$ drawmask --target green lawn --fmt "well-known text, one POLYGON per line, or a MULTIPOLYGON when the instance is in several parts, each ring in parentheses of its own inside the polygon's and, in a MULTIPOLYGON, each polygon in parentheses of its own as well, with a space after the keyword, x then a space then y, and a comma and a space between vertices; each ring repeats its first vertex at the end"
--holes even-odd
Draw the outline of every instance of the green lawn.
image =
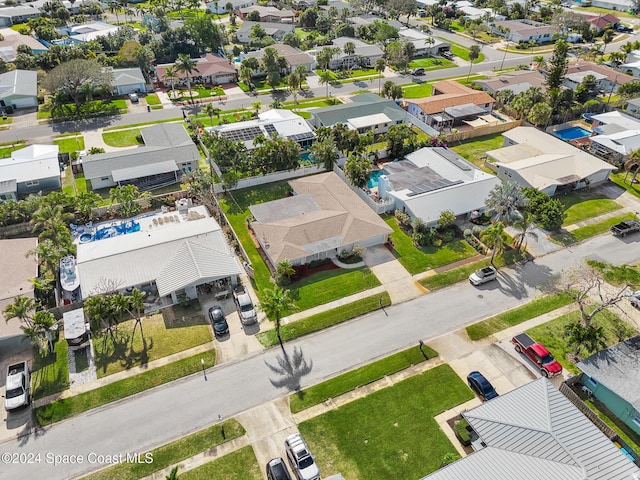
MULTIPOLYGON (((103 337, 94 337, 93 341, 97 373, 99 378, 140 365, 144 365, 151 361, 212 341, 211 331, 208 321, 200 312, 195 316, 182 321, 179 317, 174 320, 166 308, 162 312, 142 319, 142 324, 144 332, 144 341, 139 326, 132 340, 131 336, 135 322, 131 320, 119 324, 115 344, 107 334, 105 343, 103 337)), ((190 316, 195 312, 191 311, 190 316)))
POLYGON ((461 142, 452 142, 449 146, 449 148, 478 167, 483 169, 487 169, 484 165, 484 160, 487 151, 498 149, 502 147, 504 142, 504 137, 500 134, 493 134, 490 135, 479 137, 461 142))
POLYGON ((433 416, 473 398, 473 394, 453 370, 447 365, 442 365, 390 387, 379 390, 330 412, 300 424, 299 429, 315 456, 324 477, 340 472, 346 478, 412 480, 428 474, 438 469, 444 456, 457 451, 435 421, 433 416))
POLYGON ((32 393, 33 399, 39 399, 62 391, 69 388, 68 353, 67 341, 61 336, 55 345, 54 352, 43 357, 36 351, 33 356, 32 377, 32 393))
POLYGON ((205 464, 192 470, 182 473, 178 471, 180 480, 209 480, 213 479, 236 480, 262 480, 262 469, 257 460, 254 452, 252 446, 246 446, 211 462, 205 464))
POLYGON ((433 70, 445 68, 455 67, 457 65, 455 63, 447 59, 439 58, 425 57, 411 60, 409 64, 409 68, 412 69, 420 67, 424 68, 426 70, 433 70))
MULTIPOLYGON (((630 182, 633 176, 632 174, 627 174, 624 170, 616 173, 612 172, 609 176, 610 180, 622 188, 626 189, 628 192, 637 197, 640 198, 640 183, 636 183, 632 184, 630 182), (625 182, 625 176, 627 177, 625 182)), ((640 181, 640 174, 638 177, 640 181)))
POLYGON ((583 195, 579 193, 573 193, 557 197, 565 207, 565 219, 562 226, 571 225, 581 221, 623 208, 621 205, 603 195, 583 195))
POLYGON ((59 146, 59 153, 71 153, 77 151, 84 150, 85 148, 84 137, 80 135, 81 136, 73 137, 58 138, 54 140, 53 139, 53 143, 59 146))
POLYGON ((114 382, 93 390, 60 400, 55 401, 47 405, 34 409, 34 418, 39 425, 44 426, 66 419, 78 414, 172 381, 202 371, 201 359, 205 360, 205 368, 212 368, 215 364, 215 350, 211 350, 147 371, 137 375, 114 382))
MULTIPOLYGON (((464 60, 469 61, 469 49, 461 45, 452 42, 451 52, 455 55, 463 59, 464 60)), ((483 53, 480 53, 478 58, 474 61, 474 65, 475 64, 481 63, 485 58, 483 53)))
MULTIPOLYGON (((183 437, 175 441, 157 448, 149 452, 153 458, 153 462, 148 464, 144 463, 133 463, 125 462, 99 471, 82 478, 86 480, 123 480, 143 478, 157 471, 178 463, 183 460, 221 444, 244 435, 246 430, 234 419, 230 419, 223 423, 226 438, 222 438, 221 425, 217 424, 183 437)), ((187 478, 186 474, 179 472, 181 480, 187 478)), ((232 478, 224 476, 220 478, 232 478)))
POLYGON ((605 281, 613 285, 629 285, 635 288, 640 286, 640 269, 636 266, 622 265, 616 266, 593 260, 587 260, 587 264, 603 273, 605 281))
POLYGON ((145 99, 148 105, 153 106, 161 105, 161 102, 157 94, 153 93, 155 94, 150 94, 145 97, 145 99))
POLYGON ((299 282, 293 283, 287 287, 291 290, 291 296, 296 306, 295 311, 301 311, 345 297, 380 285, 379 279, 366 267, 354 269, 334 269, 319 272, 306 278, 299 282))
POLYGON ((635 215, 629 214, 617 216, 576 229, 570 232, 564 231, 551 234, 550 239, 554 242, 566 246, 583 241, 592 237, 609 231, 610 227, 624 220, 631 219, 637 220, 638 219, 635 215))
POLYGON ((431 84, 424 83, 419 85, 410 85, 403 88, 403 98, 409 99, 420 98, 431 96, 433 89, 431 84))
POLYGON ((26 141, 22 140, 16 140, 16 142, 12 142, 1 144, 0 149, 0 158, 7 158, 11 157, 12 152, 24 148, 26 145, 26 141))
MULTIPOLYGON (((381 302, 384 307, 391 305, 391 301, 388 293, 384 292, 383 294, 370 296, 345 305, 340 306, 305 318, 285 325, 280 326, 281 336, 283 341, 288 341, 303 335, 314 332, 365 314, 381 308, 381 302)), ((263 346, 268 347, 276 345, 278 341, 275 329, 270 329, 257 334, 257 339, 263 346)))
POLYGON ((135 128, 131 129, 127 129, 105 132, 102 135, 104 142, 108 145, 114 147, 124 147, 142 145, 143 143, 140 134, 140 129, 135 128))
POLYGON ((290 406, 292 413, 296 413, 315 405, 353 390, 359 387, 370 383, 409 367, 423 362, 429 358, 433 358, 439 355, 436 351, 425 345, 421 351, 419 347, 415 346, 382 359, 366 365, 290 395, 290 406))
POLYGON ((455 240, 439 247, 427 246, 429 247, 415 247, 410 236, 403 232, 397 224, 395 217, 389 217, 384 220, 394 231, 391 235, 395 250, 399 256, 398 260, 411 275, 477 255, 477 252, 465 240, 455 240))
MULTIPOLYGON (((528 330, 527 333, 538 342, 542 343, 556 358, 562 365, 564 369, 574 374, 580 373, 580 370, 566 356, 572 352, 563 335, 565 326, 580 319, 581 316, 579 311, 574 311, 559 317, 551 321, 528 330)), ((592 323, 604 327, 607 347, 613 345, 619 342, 613 331, 613 324, 618 317, 608 310, 603 310, 600 314, 596 315, 592 323)))
POLYGON ((574 301, 569 295, 554 295, 541 297, 521 306, 499 314, 465 328, 470 340, 476 341, 487 337, 495 333, 516 325, 569 304, 574 301))
POLYGON ((640 436, 632 430, 615 416, 607 407, 595 398, 591 399, 585 398, 581 396, 584 402, 597 414, 599 418, 616 432, 624 442, 637 452, 640 452, 640 436))

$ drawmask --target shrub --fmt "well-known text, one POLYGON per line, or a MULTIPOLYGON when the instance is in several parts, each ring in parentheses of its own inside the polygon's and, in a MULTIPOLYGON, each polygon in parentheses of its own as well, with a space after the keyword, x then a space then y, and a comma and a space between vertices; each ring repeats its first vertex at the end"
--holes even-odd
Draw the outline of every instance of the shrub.
POLYGON ((465 229, 463 233, 463 236, 466 238, 470 237, 472 234, 472 233, 471 229, 465 229))
POLYGON ((446 230, 442 235, 442 241, 446 243, 450 242, 454 239, 455 235, 455 232, 451 230, 446 230))
POLYGON ((482 232, 482 228, 481 227, 476 225, 472 229, 472 235, 477 236, 482 232))
POLYGON ((456 436, 462 444, 464 446, 471 446, 471 434, 468 429, 469 425, 465 419, 462 419, 455 422, 453 429, 456 436))
POLYGON ((411 219, 409 215, 404 212, 400 210, 395 210, 394 215, 400 227, 404 229, 409 229, 409 228, 411 224, 411 219))

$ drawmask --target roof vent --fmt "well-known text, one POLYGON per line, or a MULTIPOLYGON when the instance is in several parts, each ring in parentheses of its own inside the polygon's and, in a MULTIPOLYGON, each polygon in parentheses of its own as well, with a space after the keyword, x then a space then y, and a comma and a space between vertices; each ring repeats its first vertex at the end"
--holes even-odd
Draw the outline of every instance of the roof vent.
POLYGON ((192 206, 192 200, 189 198, 182 198, 175 201, 175 206, 179 213, 185 213, 188 208, 192 206))

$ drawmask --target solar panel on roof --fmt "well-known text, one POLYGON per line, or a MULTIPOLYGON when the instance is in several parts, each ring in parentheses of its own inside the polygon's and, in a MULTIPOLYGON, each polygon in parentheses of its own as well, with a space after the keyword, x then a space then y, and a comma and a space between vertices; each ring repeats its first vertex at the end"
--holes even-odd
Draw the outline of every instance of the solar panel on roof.
POLYGON ((410 192, 406 195, 409 197, 442 189, 450 186, 465 183, 461 180, 452 181, 445 178, 433 180, 416 185, 409 188, 410 192))
POLYGON ((276 134, 277 134, 277 131, 274 125, 272 124, 265 124, 264 127, 266 131, 269 135, 276 134))
POLYGON ((440 155, 454 165, 460 169, 464 171, 471 171, 472 167, 468 163, 461 159, 459 157, 456 153, 444 148, 438 150, 439 155, 440 155))
POLYGON ((262 130, 259 127, 256 126, 252 127, 248 127, 234 130, 224 131, 220 132, 220 135, 230 140, 235 141, 245 141, 252 140, 257 136, 262 134, 262 130))
POLYGON ((291 139, 297 142, 306 140, 310 140, 314 138, 314 134, 310 132, 305 132, 305 133, 290 135, 286 138, 291 139))

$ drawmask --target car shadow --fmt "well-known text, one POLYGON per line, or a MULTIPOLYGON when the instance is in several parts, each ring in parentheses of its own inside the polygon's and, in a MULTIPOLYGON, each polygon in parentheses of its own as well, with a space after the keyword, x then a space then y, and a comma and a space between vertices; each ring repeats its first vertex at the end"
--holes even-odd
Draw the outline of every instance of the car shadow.
POLYGON ((251 336, 255 335, 260 332, 260 324, 259 322, 255 322, 255 323, 247 325, 243 325, 242 327, 244 332, 246 336, 251 336))

